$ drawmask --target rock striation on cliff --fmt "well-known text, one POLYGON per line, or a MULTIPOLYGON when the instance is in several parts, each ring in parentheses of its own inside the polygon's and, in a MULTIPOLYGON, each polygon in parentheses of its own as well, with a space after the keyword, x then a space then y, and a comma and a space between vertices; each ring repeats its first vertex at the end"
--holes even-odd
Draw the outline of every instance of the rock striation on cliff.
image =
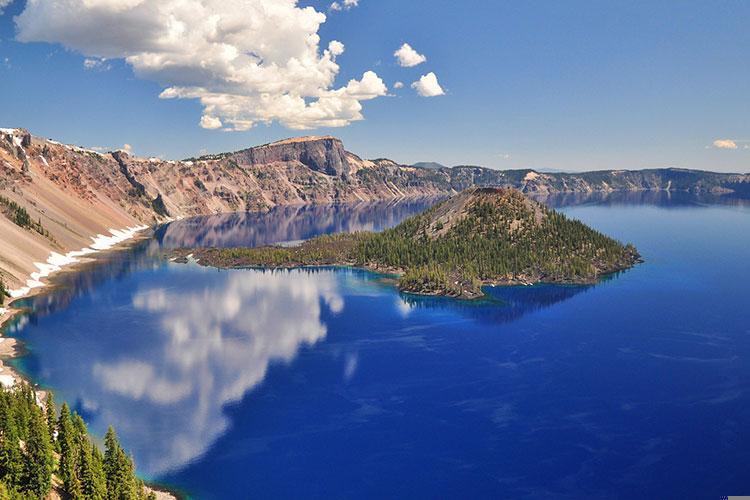
POLYGON ((285 140, 232 153, 229 157, 239 164, 248 165, 263 165, 279 163, 298 162, 313 171, 332 176, 346 177, 350 172, 350 165, 343 144, 339 139, 329 136, 322 137, 303 137, 285 140))

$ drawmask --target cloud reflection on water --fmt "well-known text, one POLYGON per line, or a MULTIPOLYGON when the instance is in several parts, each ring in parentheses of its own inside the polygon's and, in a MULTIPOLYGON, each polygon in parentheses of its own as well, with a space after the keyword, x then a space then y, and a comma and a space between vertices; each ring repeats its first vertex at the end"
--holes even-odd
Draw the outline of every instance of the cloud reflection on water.
POLYGON ((224 405, 236 401, 263 380, 271 362, 291 362, 303 346, 312 345, 326 337, 327 327, 320 319, 323 306, 336 315, 344 309, 344 302, 331 271, 318 271, 313 278, 308 271, 263 272, 259 271, 226 272, 227 279, 218 286, 208 286, 195 290, 152 288, 141 289, 133 297, 133 306, 141 312, 158 315, 159 328, 147 353, 127 354, 112 361, 93 364, 90 392, 102 391, 107 403, 102 419, 113 423, 125 436, 125 441, 137 447, 137 455, 150 473, 161 473, 198 458, 229 425, 222 411, 224 405), (154 428, 152 419, 165 416, 166 406, 169 412, 167 435, 149 436, 154 428), (138 402, 138 412, 123 412, 123 407, 138 402), (154 440, 161 441, 158 447, 151 446, 154 440))

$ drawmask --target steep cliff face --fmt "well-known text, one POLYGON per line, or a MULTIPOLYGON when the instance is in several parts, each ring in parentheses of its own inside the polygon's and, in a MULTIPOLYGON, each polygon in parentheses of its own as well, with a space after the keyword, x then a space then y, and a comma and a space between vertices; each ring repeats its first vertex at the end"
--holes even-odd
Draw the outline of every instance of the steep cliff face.
POLYGON ((278 205, 382 200, 444 193, 447 187, 420 180, 428 177, 424 172, 387 161, 369 162, 345 151, 340 140, 330 137, 292 139, 241 151, 186 161, 170 161, 154 158, 139 158, 122 151, 103 153, 36 137, 21 129, 1 129, 0 135, 0 278, 11 288, 20 287, 49 260, 52 252, 61 254, 89 246, 94 235, 110 235, 110 229, 118 229, 194 215, 268 209, 278 205), (30 221, 23 226, 16 223, 18 213, 30 221))
POLYGON ((118 158, 126 165, 122 170, 143 186, 147 198, 152 200, 160 194, 167 212, 173 216, 181 216, 249 210, 264 210, 280 205, 340 202, 367 201, 442 194, 450 191, 450 185, 442 178, 433 181, 433 174, 426 170, 402 166, 388 160, 368 161, 344 150, 341 140, 329 137, 313 137, 287 140, 232 153, 213 155, 182 161, 170 161, 137 158, 118 153, 118 158))
POLYGON ((0 277, 11 285, 19 283, 54 251, 77 249, 90 243, 90 237, 109 230, 194 215, 263 210, 281 205, 382 200, 452 194, 473 186, 513 187, 527 193, 544 194, 657 190, 750 194, 750 176, 672 169, 549 174, 528 170, 500 171, 473 166, 443 167, 434 164, 427 168, 402 165, 387 159, 365 160, 345 150, 341 141, 333 137, 305 137, 285 140, 239 151, 180 161, 135 157, 123 151, 101 153, 36 137, 21 129, 0 129, 0 225, 0 277), (13 223, 14 213, 11 203, 23 208, 32 222, 23 227, 13 223))
POLYGON ((329 136, 322 137, 305 137, 289 139, 261 146, 248 149, 231 154, 229 158, 240 164, 251 166, 258 165, 268 165, 278 163, 298 162, 313 171, 333 176, 345 176, 349 174, 349 165, 343 144, 339 139, 329 136))
POLYGON ((0 129, 0 277, 11 289, 23 285, 32 273, 41 271, 48 262, 52 251, 61 254, 92 245, 92 237, 100 234, 111 236, 110 229, 121 229, 138 225, 140 220, 148 220, 152 211, 149 207, 133 202, 128 192, 130 185, 120 173, 116 162, 109 156, 32 137, 26 130, 0 129))

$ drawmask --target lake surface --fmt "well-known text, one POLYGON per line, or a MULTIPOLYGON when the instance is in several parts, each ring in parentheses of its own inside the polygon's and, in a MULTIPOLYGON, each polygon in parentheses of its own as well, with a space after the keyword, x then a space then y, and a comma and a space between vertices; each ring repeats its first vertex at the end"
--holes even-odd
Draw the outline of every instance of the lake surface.
POLYGON ((750 208, 741 200, 653 194, 593 198, 565 197, 549 200, 570 215, 637 247, 647 262, 593 287, 541 286, 488 289, 492 299, 475 303, 404 296, 373 273, 339 269, 266 272, 251 270, 220 271, 159 260, 160 249, 185 245, 234 246, 294 241, 326 232, 385 228, 422 209, 427 202, 281 209, 266 215, 238 214, 174 222, 131 249, 106 255, 97 266, 58 278, 59 288, 24 302, 32 310, 8 330, 28 345, 29 354, 15 362, 20 369, 78 409, 99 436, 113 423, 143 475, 199 498, 705 498, 750 493, 750 208))

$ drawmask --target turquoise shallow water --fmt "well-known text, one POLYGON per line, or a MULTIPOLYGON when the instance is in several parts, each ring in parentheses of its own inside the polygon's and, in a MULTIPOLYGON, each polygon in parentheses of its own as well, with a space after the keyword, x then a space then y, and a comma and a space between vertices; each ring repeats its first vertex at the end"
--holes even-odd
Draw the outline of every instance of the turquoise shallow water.
POLYGON ((556 200, 568 214, 639 248, 647 262, 593 287, 540 286, 489 289, 490 299, 477 303, 405 296, 370 272, 328 269, 267 272, 252 270, 221 271, 162 262, 154 257, 162 246, 255 244, 302 239, 321 232, 383 228, 422 208, 422 204, 286 209, 266 215, 223 216, 175 223, 134 248, 107 256, 99 266, 60 279, 60 288, 26 302, 33 311, 15 325, 12 333, 27 342, 30 352, 17 366, 81 411, 96 434, 113 423, 146 476, 174 486, 197 498, 700 498, 750 492, 746 469, 750 459, 750 280, 750 210, 744 206, 689 197, 631 196, 600 199, 556 200))

